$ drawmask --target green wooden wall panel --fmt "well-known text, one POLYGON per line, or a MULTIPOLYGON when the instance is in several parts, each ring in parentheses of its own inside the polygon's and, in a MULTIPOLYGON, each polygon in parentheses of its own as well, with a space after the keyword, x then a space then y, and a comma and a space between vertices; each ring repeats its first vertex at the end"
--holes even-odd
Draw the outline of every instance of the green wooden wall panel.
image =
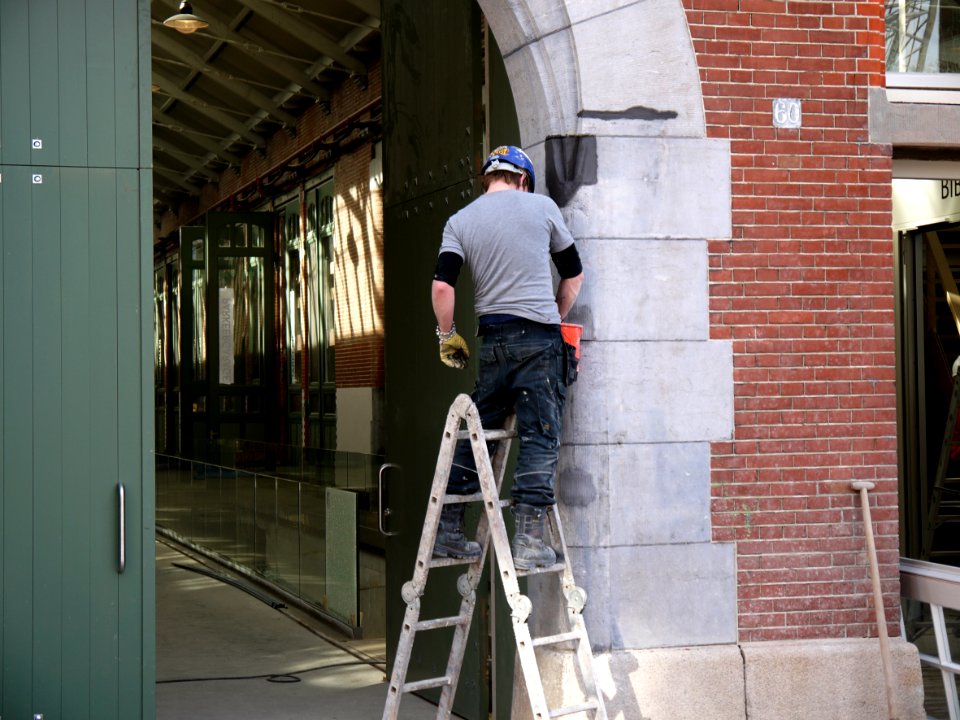
MULTIPOLYGON (((132 577, 141 572, 148 574, 143 566, 142 539, 136 529, 143 526, 141 476, 143 455, 147 454, 145 445, 154 435, 143 435, 142 417, 152 417, 152 406, 143 406, 142 371, 146 359, 143 354, 143 321, 151 306, 143 302, 144 281, 141 272, 141 254, 145 252, 140 233, 140 173, 135 170, 119 170, 117 181, 117 297, 129 298, 128 302, 119 305, 117 321, 118 357, 118 385, 125 390, 124 402, 119 405, 117 430, 118 444, 119 478, 126 488, 126 562, 132 577)), ((142 635, 139 629, 142 619, 142 587, 136 582, 121 582, 119 602, 120 625, 128 631, 119 637, 119 686, 124 689, 119 698, 119 718, 138 717, 141 707, 141 658, 143 654, 142 635)), ((153 572, 151 562, 147 567, 153 572)))
MULTIPOLYGON (((90 410, 92 473, 90 483, 94 507, 116 508, 116 481, 120 477, 118 463, 118 386, 117 219, 117 174, 115 170, 94 168, 90 170, 90 295, 92 323, 90 327, 91 343, 96 350, 96 362, 90 369, 91 394, 96 400, 90 410)), ((117 534, 116 509, 112 518, 108 514, 92 529, 90 538, 93 575, 103 580, 95 583, 91 591, 91 656, 114 658, 118 656, 119 582, 116 574, 117 534)), ((116 668, 106 663, 97 663, 91 675, 91 716, 97 718, 117 718, 118 677, 116 668)))
MULTIPOLYGON (((5 431, 5 388, 5 354, 6 340, 4 319, 6 304, 3 291, 0 284, 0 542, 6 537, 4 531, 6 474, 5 431)), ((0 708, 4 707, 4 670, 5 662, 4 621, 6 617, 4 605, 5 587, 4 554, 0 544, 0 708)), ((3 191, 2 178, 4 168, 0 164, 0 283, 3 279, 5 264, 4 260, 6 240, 14 236, 7 231, 7 224, 4 220, 5 195, 3 191)))
MULTIPOLYGON (((152 49, 150 3, 144 0, 137 3, 140 10, 138 21, 139 56, 143 60, 138 63, 139 75, 139 118, 140 156, 138 168, 153 168, 152 119, 152 61, 151 57, 152 49)), ((151 209, 153 204, 152 189, 152 174, 151 172, 148 187, 151 193, 143 198, 141 207, 151 209)), ((153 238, 153 225, 146 224, 148 232, 143 236, 153 238)), ((152 260, 148 267, 152 270, 152 260)))
MULTIPOLYGON (((4 327, 4 314, 6 305, 2 288, 0 286, 0 544, 5 537, 4 530, 4 520, 5 510, 4 493, 6 473, 5 468, 5 444, 3 440, 5 425, 4 401, 5 397, 5 356, 4 349, 6 345, 4 327)), ((2 549, 0 549, 0 709, 4 706, 4 622, 5 617, 4 606, 4 562, 2 549)), ((4 220, 4 196, 2 182, 2 175, 4 168, 0 164, 0 283, 4 276, 5 239, 11 237, 6 231, 4 220)))
POLYGON ((143 411, 152 400, 148 299, 151 259, 150 172, 137 167, 150 161, 150 17, 148 0, 0 0, 0 375, 0 716, 15 718, 41 713, 49 720, 151 720, 154 716, 153 479, 151 414, 143 411), (118 534, 116 480, 126 482, 128 536, 126 573, 117 574, 118 534), (43 173, 43 183, 31 183, 32 173, 43 173), (31 149, 32 138, 41 138, 44 147, 31 149))
MULTIPOLYGON (((145 683, 141 678, 141 720, 154 720, 156 713, 156 647, 155 498, 154 413, 143 412, 140 419, 141 425, 142 450, 140 458, 142 483, 139 507, 142 514, 139 553, 142 564, 140 580, 141 638, 142 655, 140 665, 145 683)), ((142 370, 140 381, 142 408, 152 409, 154 401, 153 375, 144 368, 153 368, 153 337, 152 314, 146 310, 152 306, 152 289, 153 253, 148 241, 153 237, 152 214, 142 211, 139 217, 141 242, 140 265, 141 348, 142 370)), ((139 170, 139 205, 140 209, 152 207, 153 190, 151 170, 139 170)), ((138 527, 131 525, 131 533, 138 527)))
POLYGON ((7 1, 0 4, 0 82, 4 100, 0 107, 0 163, 134 168, 150 164, 150 95, 140 89, 148 87, 150 68, 150 24, 148 3, 123 0, 32 0, 26 2, 7 1), (33 148, 32 139, 42 139, 42 149, 33 148))
POLYGON ((52 711, 60 708, 61 678, 61 579, 63 566, 62 543, 62 406, 62 361, 60 283, 60 185, 58 168, 43 168, 42 183, 30 185, 31 195, 33 264, 32 289, 33 354, 34 376, 32 405, 34 409, 33 426, 33 612, 34 681, 32 709, 49 717, 52 711))
POLYGON ((29 3, 4 0, 0 4, 0 85, 4 94, 0 106, 0 164, 26 164, 30 159, 29 136, 29 74, 26 60, 29 56, 29 3))
POLYGON ((61 121, 59 105, 57 44, 58 35, 57 0, 29 0, 29 71, 30 140, 38 139, 43 144, 39 147, 31 145, 31 163, 43 165, 55 165, 59 163, 59 128, 61 121))
POLYGON ((114 0, 86 0, 87 20, 86 24, 87 78, 88 95, 87 100, 88 164, 95 167, 116 167, 116 138, 117 130, 115 68, 115 42, 117 34, 122 31, 133 32, 133 28, 117 29, 112 21, 114 14, 114 0))
POLYGON ((87 114, 86 26, 85 3, 81 0, 61 1, 59 6, 58 27, 58 77, 59 105, 67 121, 59 124, 59 152, 61 164, 67 166, 85 166, 87 162, 87 114))
POLYGON ((62 250, 61 263, 62 341, 69 354, 63 365, 63 473, 68 480, 63 487, 63 553, 71 559, 63 568, 63 592, 69 596, 62 606, 63 697, 69 699, 71 720, 90 720, 91 686, 91 556, 90 539, 95 518, 91 495, 91 435, 90 410, 95 402, 90 385, 90 373, 95 361, 89 329, 94 320, 90 307, 90 285, 95 276, 89 258, 90 216, 88 196, 89 172, 86 168, 64 168, 61 174, 61 216, 62 250))
POLYGON ((32 400, 33 369, 32 304, 32 262, 29 172, 25 168, 7 167, 2 172, 3 217, 5 242, 2 292, 4 299, 4 376, 3 440, 4 446, 4 540, 2 549, 4 578, 3 656, 4 672, 4 714, 10 717, 27 717, 30 712, 33 683, 32 673, 33 663, 32 624, 33 613, 32 522, 33 500, 32 494, 33 460, 32 436, 34 423, 32 400))
MULTIPOLYGON (((129 30, 137 26, 138 10, 137 4, 126 0, 114 0, 115 35, 114 39, 115 55, 118 59, 115 66, 115 112, 117 118, 115 140, 115 163, 117 167, 136 168, 140 157, 140 126, 139 63, 119 62, 119 58, 137 58, 140 35, 129 30)), ((136 200, 131 206, 136 207, 136 200)))

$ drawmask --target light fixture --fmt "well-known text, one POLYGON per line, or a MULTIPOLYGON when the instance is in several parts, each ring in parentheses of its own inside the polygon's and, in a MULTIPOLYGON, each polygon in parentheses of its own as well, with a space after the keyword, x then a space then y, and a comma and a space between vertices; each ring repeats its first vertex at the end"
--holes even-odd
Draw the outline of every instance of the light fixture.
POLYGON ((166 19, 163 24, 174 29, 183 34, 189 34, 208 26, 208 23, 194 14, 189 0, 181 0, 178 13, 166 19))

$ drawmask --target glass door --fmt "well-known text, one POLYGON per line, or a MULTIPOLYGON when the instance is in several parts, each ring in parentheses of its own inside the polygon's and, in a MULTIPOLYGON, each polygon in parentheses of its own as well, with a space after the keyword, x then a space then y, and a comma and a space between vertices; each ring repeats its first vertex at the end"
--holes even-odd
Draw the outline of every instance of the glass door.
POLYGON ((276 378, 271 369, 275 367, 273 241, 273 217, 268 213, 209 213, 206 226, 206 314, 205 341, 207 397, 206 410, 210 460, 222 464, 232 458, 222 456, 222 452, 230 452, 230 440, 276 442, 276 378))

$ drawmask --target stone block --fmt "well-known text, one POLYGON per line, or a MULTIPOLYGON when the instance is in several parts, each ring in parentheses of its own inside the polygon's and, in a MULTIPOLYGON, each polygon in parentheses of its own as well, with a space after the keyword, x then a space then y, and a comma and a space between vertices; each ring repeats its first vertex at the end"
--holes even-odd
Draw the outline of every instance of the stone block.
MULTIPOLYGON (((746 701, 747 715, 751 720, 871 720, 890 717, 887 707, 884 678, 878 639, 838 639, 780 642, 746 643, 742 645, 745 668, 746 701)), ((923 720, 926 716, 923 707, 923 689, 916 647, 900 639, 891 638, 891 654, 893 659, 895 696, 899 705, 895 710, 897 720, 923 720)))
POLYGON ((577 302, 568 318, 570 322, 583 324, 586 340, 707 340, 709 336, 709 295, 707 246, 705 240, 621 240, 581 239, 576 243, 583 262, 586 279, 577 302), (594 311, 602 306, 603 312, 594 311))
POLYGON ((960 147, 960 107, 954 104, 910 102, 889 102, 887 95, 889 91, 884 88, 870 88, 868 96, 869 104, 869 130, 871 142, 906 146, 921 147, 955 148, 960 147))
MULTIPOLYGON (((596 674, 609 717, 636 720, 872 720, 891 717, 887 709, 877 639, 838 639, 779 642, 771 642, 641 650, 614 650, 595 657, 596 674)), ((895 686, 898 702, 894 716, 899 720, 924 720, 923 691, 916 648, 900 639, 892 639, 891 647, 895 670, 895 686)), ((575 703, 582 694, 571 656, 553 652, 538 654, 551 707, 575 703)), ((516 676, 512 719, 527 720, 532 717, 519 672, 516 676)))
MULTIPOLYGON (((609 718, 628 720, 744 720, 742 662, 738 647, 731 645, 707 647, 612 652, 596 659, 595 665, 598 684, 609 718)), ((574 704, 584 696, 572 657, 568 654, 541 652, 538 657, 545 685, 545 690, 551 709, 574 704)), ((511 716, 515 720, 529 720, 531 714, 526 693, 518 673, 511 716)))
POLYGON ((731 233, 731 197, 729 141, 712 139, 614 137, 597 137, 598 183, 582 186, 564 210, 564 218, 576 238, 728 238, 731 233))
POLYGON ((711 537, 710 506, 709 444, 705 442, 591 446, 573 445, 562 446, 557 483, 557 492, 567 545, 573 547, 605 547, 619 545, 655 545, 709 542, 711 537))
MULTIPOLYGON (((552 135, 565 135, 579 133, 579 92, 577 72, 576 52, 569 32, 561 32, 546 36, 504 57, 504 62, 510 81, 521 134, 521 145, 528 147, 552 135)), ((538 169, 543 167, 535 163, 538 169)))
POLYGON ((568 389, 564 427, 576 430, 577 442, 583 444, 626 444, 672 442, 694 442, 724 439, 731 437, 733 424, 732 347, 727 341, 687 342, 586 342, 581 345, 581 371, 578 381, 568 389))
MULTIPOLYGON (((570 554, 577 583, 587 591, 588 601, 584 616, 593 649, 601 651, 731 643, 736 641, 737 622, 734 545, 725 543, 694 543, 678 545, 626 546, 602 548, 572 548, 570 554)), ((536 607, 550 607, 551 593, 531 584, 529 591, 536 607)))
POLYGON ((490 26, 502 55, 507 57, 522 47, 534 42, 543 37, 569 28, 570 22, 566 7, 567 3, 553 0, 477 0, 490 26))
POLYGON ((705 138, 705 123, 699 73, 683 6, 675 0, 647 0, 622 5, 614 2, 588 3, 571 3, 569 12, 575 17, 571 29, 577 51, 580 81, 581 117, 580 131, 587 134, 689 137, 705 138), (587 12, 594 13, 591 17, 580 17, 587 12))

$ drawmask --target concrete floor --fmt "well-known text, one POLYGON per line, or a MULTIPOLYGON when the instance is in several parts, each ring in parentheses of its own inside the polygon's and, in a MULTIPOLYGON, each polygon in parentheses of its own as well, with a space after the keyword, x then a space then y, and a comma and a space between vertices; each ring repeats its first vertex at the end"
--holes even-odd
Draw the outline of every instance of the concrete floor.
MULTIPOLYGON (((202 562, 162 543, 157 543, 157 720, 374 720, 381 717, 387 688, 382 641, 354 641, 335 636, 335 632, 291 608, 278 610, 235 586, 176 565, 204 568, 202 562)), ((419 720, 435 717, 436 707, 416 697, 407 695, 401 702, 400 720, 419 720)), ((221 573, 223 569, 207 564, 206 569, 221 573)))

